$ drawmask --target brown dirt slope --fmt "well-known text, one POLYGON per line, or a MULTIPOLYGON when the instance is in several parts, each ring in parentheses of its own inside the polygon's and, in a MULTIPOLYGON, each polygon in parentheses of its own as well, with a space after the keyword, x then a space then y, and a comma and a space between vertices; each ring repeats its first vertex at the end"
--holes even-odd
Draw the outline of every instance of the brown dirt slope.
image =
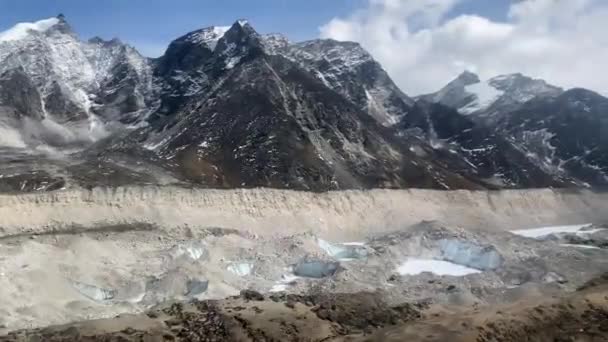
POLYGON ((570 341, 591 342, 608 341, 608 275, 590 282, 574 293, 558 298, 532 298, 491 308, 472 307, 460 308, 430 307, 420 303, 391 307, 384 302, 380 294, 374 293, 340 294, 326 294, 303 296, 278 294, 267 297, 252 291, 243 291, 239 296, 220 301, 211 301, 169 304, 142 315, 127 315, 114 318, 40 329, 19 331, 0 337, 0 341, 227 341, 458 341, 469 342, 510 341, 514 342, 537 341, 570 341))

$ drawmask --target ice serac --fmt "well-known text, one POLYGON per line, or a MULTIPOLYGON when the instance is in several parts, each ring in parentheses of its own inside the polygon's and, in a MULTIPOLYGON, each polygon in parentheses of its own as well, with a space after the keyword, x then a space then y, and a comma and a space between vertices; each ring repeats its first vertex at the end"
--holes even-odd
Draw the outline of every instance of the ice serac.
POLYGON ((363 245, 353 244, 342 244, 332 243, 318 238, 317 242, 320 248, 324 250, 328 255, 339 260, 346 261, 354 259, 363 259, 367 257, 368 253, 367 249, 363 245))
POLYGON ((330 277, 334 275, 339 271, 340 267, 340 262, 327 262, 319 260, 303 260, 294 266, 293 271, 296 276, 310 278, 321 278, 330 277))
POLYGON ((480 246, 470 242, 450 239, 444 239, 439 242, 441 252, 444 260, 452 262, 456 264, 480 270, 490 270, 497 269, 502 263, 502 257, 493 246, 480 246))

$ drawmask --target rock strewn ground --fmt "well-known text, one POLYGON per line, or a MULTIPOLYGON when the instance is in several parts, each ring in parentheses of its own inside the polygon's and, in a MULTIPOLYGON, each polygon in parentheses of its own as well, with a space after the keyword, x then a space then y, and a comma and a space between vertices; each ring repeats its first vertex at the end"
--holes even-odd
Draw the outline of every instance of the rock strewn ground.
POLYGON ((479 342, 500 341, 510 342, 537 341, 583 341, 596 342, 608 340, 608 276, 604 276, 590 282, 574 293, 559 298, 533 297, 516 302, 490 308, 485 307, 452 308, 429 306, 419 303, 389 307, 377 293, 325 294, 303 296, 280 294, 267 297, 253 291, 243 291, 239 296, 220 301, 199 301, 188 303, 174 303, 138 316, 128 315, 115 318, 41 329, 19 331, 0 338, 0 341, 235 341, 445 341, 479 342))

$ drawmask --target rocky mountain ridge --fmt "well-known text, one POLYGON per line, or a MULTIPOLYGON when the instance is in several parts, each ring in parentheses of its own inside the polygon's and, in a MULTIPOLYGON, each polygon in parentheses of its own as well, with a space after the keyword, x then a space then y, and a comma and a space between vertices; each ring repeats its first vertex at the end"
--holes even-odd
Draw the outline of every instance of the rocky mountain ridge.
POLYGON ((570 178, 585 186, 603 187, 608 184, 608 167, 605 156, 608 110, 606 106, 608 99, 592 91, 584 89, 575 89, 565 90, 542 81, 519 74, 498 76, 482 83, 478 76, 466 71, 435 94, 421 96, 424 100, 452 107, 495 134, 502 136, 516 148, 524 152, 529 160, 547 173, 560 177, 570 178))
MULTIPOLYGON (((604 184, 601 175, 579 176, 573 167, 561 173, 539 161, 540 152, 517 142, 514 136, 498 130, 511 125, 503 120, 512 109, 538 98, 553 98, 563 90, 518 74, 494 78, 482 86, 477 75, 465 73, 438 93, 413 99, 402 92, 378 62, 357 43, 322 40, 293 43, 280 34, 261 35, 245 20, 237 20, 232 26, 212 27, 196 30, 174 40, 159 59, 145 59, 135 49, 115 39, 107 42, 99 38, 81 42, 63 16, 29 24, 21 24, 0 35, 0 131, 8 133, 0 141, 11 153, 41 153, 35 165, 9 153, 10 164, 2 173, 21 174, 44 174, 45 183, 50 178, 66 180, 67 186, 185 183, 208 187, 233 188, 258 186, 315 190, 362 188, 410 188, 466 189, 578 186, 604 184), (47 156, 50 147, 56 156, 47 156)), ((3 187, 19 189, 45 189, 36 178, 25 184, 19 176, 3 187)), ((590 163, 585 170, 599 165, 590 163)))

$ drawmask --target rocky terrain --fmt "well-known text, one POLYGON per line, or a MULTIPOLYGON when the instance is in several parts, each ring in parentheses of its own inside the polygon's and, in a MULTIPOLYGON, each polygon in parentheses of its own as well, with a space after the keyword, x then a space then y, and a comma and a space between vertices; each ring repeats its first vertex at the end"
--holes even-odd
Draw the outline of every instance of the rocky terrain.
POLYGON ((13 333, 0 339, 4 341, 32 341, 36 340, 55 341, 75 340, 90 341, 252 341, 300 341, 304 340, 327 341, 507 341, 605 341, 608 324, 608 304, 605 297, 608 290, 605 276, 597 279, 570 295, 554 298, 531 296, 514 305, 501 305, 488 309, 438 308, 424 303, 408 304, 390 307, 377 294, 369 293, 298 296, 294 295, 263 295, 254 291, 242 291, 240 295, 221 301, 194 302, 186 304, 177 303, 158 308, 138 316, 124 315, 112 319, 13 333))
MULTIPOLYGON (((581 185, 602 188, 607 185, 605 154, 603 150, 606 145, 604 133, 608 127, 606 123, 607 99, 591 90, 577 89, 564 90, 546 83, 542 80, 533 79, 520 74, 498 76, 482 83, 478 76, 469 72, 465 72, 437 93, 423 96, 423 100, 449 106, 489 130, 489 134, 502 137, 514 148, 525 153, 528 161, 544 171, 560 178, 576 178, 581 185)), ((451 135, 450 140, 458 140, 459 130, 451 135)), ((487 146, 491 149, 504 149, 493 144, 487 146)))
POLYGON ((485 81, 467 71, 437 93, 413 98, 402 92, 374 58, 357 43, 326 40, 291 42, 280 34, 262 35, 245 19, 226 26, 200 28, 175 39, 160 58, 148 59, 117 39, 80 39, 62 14, 55 18, 19 24, 0 34, 0 336, 0 341, 392 341, 605 341, 608 334, 608 193, 601 191, 608 183, 607 99, 586 89, 562 89, 520 74, 504 75, 485 81))
POLYGON ((316 40, 294 43, 279 34, 262 35, 246 20, 237 20, 233 25, 198 29, 173 40, 162 57, 150 60, 117 39, 81 41, 63 15, 33 23, 21 23, 0 35, 0 145, 3 161, 0 170, 0 190, 10 192, 35 191, 103 186, 183 184, 209 188, 240 188, 267 187, 318 191, 379 188, 484 189, 562 187, 601 187, 607 185, 603 130, 606 99, 588 90, 564 90, 519 74, 500 76, 483 83, 472 73, 465 73, 437 93, 413 99, 398 88, 378 62, 357 43, 328 40, 316 40))
MULTIPOLYGON (((12 279, 3 280, 4 304, 2 341, 261 341, 265 340, 290 341, 402 341, 561 341, 565 340, 604 341, 608 333, 608 286, 604 272, 608 271, 607 250, 560 245, 552 239, 523 237, 517 233, 451 228, 438 222, 424 222, 389 233, 371 234, 366 241, 355 243, 328 242, 308 233, 274 238, 255 238, 237 230, 221 229, 194 230, 191 235, 178 237, 151 226, 118 226, 34 236, 27 235, 2 238, 4 264, 17 269, 3 268, 2 275, 12 274, 12 279), (54 327, 22 329, 47 324, 62 324, 54 327), (34 284, 43 279, 46 286, 41 289, 34 284), (39 256, 57 261, 41 263, 39 256), (433 265, 421 266, 423 259, 433 265), (95 320, 64 324, 89 319, 95 320)), ((588 234, 604 229, 599 225, 588 234)))
MULTIPOLYGON (((309 334, 308 326, 325 326, 313 340, 354 334, 361 337, 422 317, 433 318, 430 310, 482 312, 533 298, 568 295, 608 269, 606 195, 589 191, 553 190, 519 190, 492 192, 413 190, 385 190, 318 193, 272 190, 202 190, 162 187, 83 190, 0 196, 1 221, 0 285, 3 304, 0 324, 4 335, 16 330, 121 316, 116 326, 113 320, 96 323, 83 323, 87 333, 71 327, 65 338, 114 332, 118 327, 118 336, 157 333, 187 340, 196 334, 214 335, 198 325, 198 307, 216 332, 238 340, 237 334, 285 338, 309 334), (300 318, 296 323, 284 323, 276 317, 289 317, 300 318), (244 292, 251 299, 224 299, 244 292), (156 309, 151 319, 138 314, 156 309), (250 328, 257 324, 244 321, 262 319, 260 328, 250 328), (327 311, 311 310, 321 304, 327 311), (262 294, 264 301, 257 303, 258 293, 262 294), (350 323, 328 323, 344 319, 350 323), (192 323, 176 322, 192 318, 192 323)), ((61 331, 54 329, 18 333, 12 337, 61 331)))

